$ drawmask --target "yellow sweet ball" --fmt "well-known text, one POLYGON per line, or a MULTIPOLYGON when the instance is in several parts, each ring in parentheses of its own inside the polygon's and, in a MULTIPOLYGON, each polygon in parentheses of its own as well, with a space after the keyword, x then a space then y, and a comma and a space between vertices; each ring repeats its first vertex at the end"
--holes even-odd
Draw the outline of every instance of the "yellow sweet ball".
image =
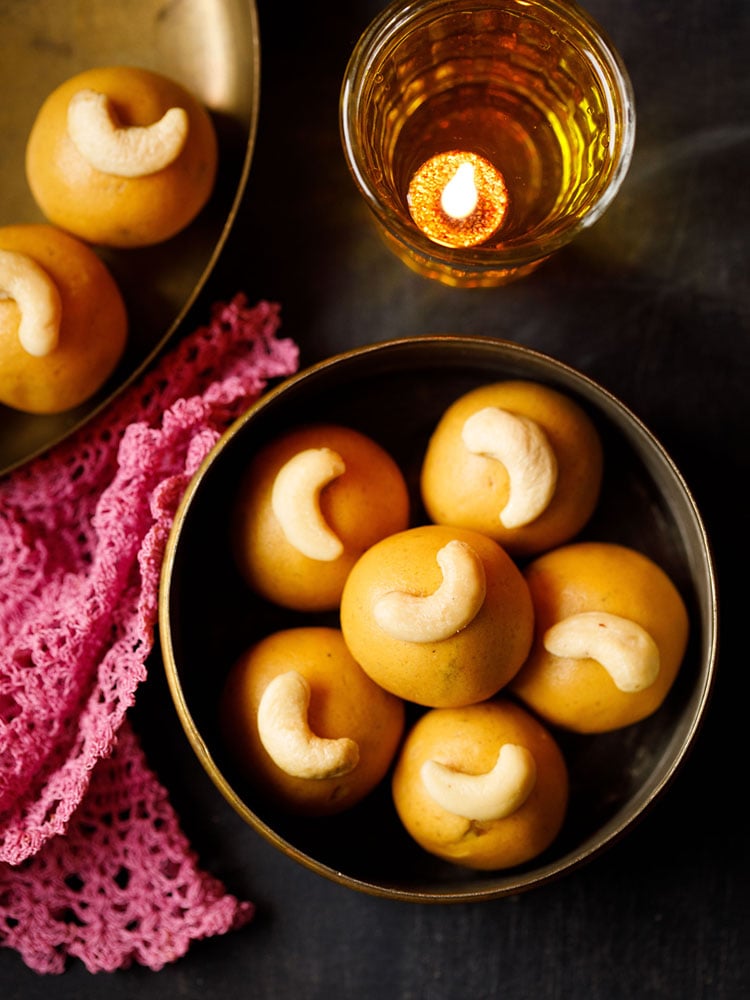
POLYGON ((406 830, 424 850, 455 864, 479 870, 506 869, 534 859, 550 846, 560 832, 567 810, 569 791, 568 771, 562 752, 549 731, 526 710, 503 698, 461 708, 428 710, 407 733, 391 779, 394 806, 406 830))
POLYGON ((344 637, 355 658, 378 684, 402 698, 427 707, 461 706, 480 701, 496 693, 515 675, 529 651, 533 633, 533 610, 528 588, 519 569, 505 551, 489 537, 467 529, 424 524, 386 537, 366 551, 352 568, 341 595, 340 620, 344 637))
POLYGON ((334 815, 358 803, 383 780, 393 760, 403 733, 405 714, 403 702, 379 688, 354 661, 338 628, 305 626, 276 632, 260 640, 238 659, 228 677, 220 703, 223 738, 245 775, 267 798, 291 813, 314 816, 334 815))
POLYGON ((509 380, 481 386, 463 395, 446 409, 434 429, 426 449, 421 470, 421 495, 429 518, 436 523, 459 525, 490 535, 515 557, 536 554, 572 539, 591 517, 599 498, 603 465, 602 444, 593 422, 579 404, 560 391, 533 381, 509 380))
POLYGON ((0 402, 16 410, 40 415, 61 413, 85 402, 99 389, 114 370, 123 353, 127 339, 128 323, 126 308, 115 279, 90 247, 55 227, 43 223, 0 226, 0 402))
POLYGON ((688 612, 679 591, 661 567, 639 551, 613 543, 583 542, 566 545, 536 558, 524 571, 535 608, 535 641, 528 659, 513 681, 510 689, 530 708, 548 723, 582 733, 600 733, 627 726, 651 715, 661 706, 676 678, 686 650, 689 629, 688 612))
POLYGON ((129 65, 91 68, 66 80, 45 99, 32 124, 26 148, 26 175, 33 196, 49 221, 90 243, 121 248, 146 246, 163 242, 185 228, 206 204, 214 187, 218 161, 218 143, 213 123, 205 107, 183 86, 159 73, 129 65))
POLYGON ((404 476, 391 456, 372 438, 354 429, 333 424, 315 424, 292 429, 270 442, 254 456, 239 488, 233 515, 233 547, 238 567, 249 585, 262 597, 285 608, 301 611, 330 611, 338 607, 343 586, 352 566, 364 551, 386 535, 405 529, 409 519, 409 496, 404 476))

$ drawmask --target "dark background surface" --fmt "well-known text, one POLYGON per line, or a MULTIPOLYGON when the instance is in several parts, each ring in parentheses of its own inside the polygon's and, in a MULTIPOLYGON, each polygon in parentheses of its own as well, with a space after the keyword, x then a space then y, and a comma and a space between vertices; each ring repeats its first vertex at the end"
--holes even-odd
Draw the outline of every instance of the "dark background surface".
POLYGON ((746 636, 747 498, 750 362, 750 292, 747 251, 750 216, 750 85, 746 62, 750 7, 744 0, 589 0, 587 7, 606 28, 628 65, 636 95, 639 126, 632 168, 617 199, 597 226, 531 276, 504 289, 459 291, 414 275, 381 244, 346 169, 338 136, 337 99, 346 61, 359 34, 382 4, 372 2, 290 5, 258 0, 262 58, 261 115, 249 187, 234 233, 194 314, 203 323, 211 301, 245 291, 252 302, 265 297, 282 305, 282 334, 298 341, 303 366, 348 348, 404 335, 442 332, 498 336, 542 350, 594 377, 635 411, 669 450, 698 501, 714 547, 721 598, 721 649, 714 696, 700 738, 672 785, 631 834, 582 869, 542 890, 492 902, 438 906, 387 902, 335 885, 280 855, 239 819, 219 796, 191 752, 172 707, 157 657, 132 716, 153 766, 167 787, 203 867, 222 879, 232 893, 257 903, 256 919, 240 932, 194 944, 186 957, 157 974, 141 968, 93 977, 75 960, 63 976, 37 976, 12 951, 0 950, 0 995, 4 1000, 50 998, 366 998, 443 1000, 501 997, 511 1000, 656 998, 734 1000, 750 996, 747 821, 747 644, 746 636))

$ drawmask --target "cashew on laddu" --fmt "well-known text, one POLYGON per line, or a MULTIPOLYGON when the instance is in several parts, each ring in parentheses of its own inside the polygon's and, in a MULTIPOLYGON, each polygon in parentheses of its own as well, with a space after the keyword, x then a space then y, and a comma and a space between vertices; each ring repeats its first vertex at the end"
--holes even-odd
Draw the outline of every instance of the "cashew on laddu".
POLYGON ((325 779, 347 774, 355 768, 359 761, 359 748, 356 742, 346 737, 335 739, 322 738, 313 733, 308 723, 308 711, 311 693, 309 682, 299 672, 292 670, 275 677, 264 690, 258 708, 257 723, 260 740, 275 764, 289 775, 306 779, 325 779))
POLYGON ((477 411, 466 420, 462 429, 462 439, 468 450, 489 459, 497 460, 505 466, 509 479, 509 496, 505 506, 499 515, 502 524, 507 528, 516 528, 532 522, 547 508, 555 492, 558 470, 555 454, 545 433, 539 424, 529 418, 490 406, 477 411))
POLYGON ((62 308, 59 292, 55 283, 43 268, 25 254, 13 251, 0 250, 0 299, 11 299, 15 301, 20 313, 18 335, 21 345, 26 352, 40 358, 52 352, 58 344, 62 308))
POLYGON ((517 811, 526 801, 536 782, 536 763, 534 757, 528 749, 516 744, 507 743, 501 746, 495 765, 490 771, 480 774, 471 774, 454 769, 434 760, 427 760, 421 767, 421 779, 430 797, 446 811, 464 818, 481 822, 503 819, 517 811))
POLYGON ((373 613, 376 622, 384 632, 396 639, 418 643, 438 642, 458 633, 473 621, 483 605, 486 592, 486 576, 481 558, 471 545, 454 538, 437 552, 436 558, 443 575, 442 582, 432 594, 422 595, 401 591, 391 591, 382 595, 374 604, 373 613))
POLYGON ((341 555, 344 547, 341 541, 326 523, 320 508, 320 494, 324 487, 345 472, 345 464, 338 452, 326 447, 302 450, 284 464, 277 474, 272 488, 271 505, 274 514, 288 542, 306 557, 322 561, 333 561, 341 555))
POLYGON ((618 689, 630 693, 639 691, 648 687, 656 680, 660 667, 659 649, 651 635, 639 624, 624 617, 604 612, 593 611, 580 613, 566 617, 548 629, 543 636, 543 643, 546 650, 556 656, 578 659, 589 658, 596 660, 607 670, 618 689))
POLYGON ((158 172, 176 160, 183 148, 187 139, 189 124, 188 115, 184 108, 172 107, 158 121, 146 126, 126 126, 117 121, 112 103, 107 95, 91 89, 84 89, 73 94, 67 109, 67 130, 72 141, 85 160, 102 173, 128 178, 141 177, 158 172))

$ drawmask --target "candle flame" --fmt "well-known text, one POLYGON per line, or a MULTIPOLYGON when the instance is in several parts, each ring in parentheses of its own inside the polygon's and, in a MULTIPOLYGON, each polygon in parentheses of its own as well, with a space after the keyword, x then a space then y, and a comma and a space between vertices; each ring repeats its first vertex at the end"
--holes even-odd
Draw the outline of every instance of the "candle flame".
POLYGON ((508 206, 508 191, 502 173, 487 160, 474 152, 457 150, 438 153, 423 163, 410 179, 407 198, 410 215, 420 230, 436 244, 454 248, 479 246, 495 233, 503 222, 508 206))
POLYGON ((462 219, 467 217, 476 209, 478 202, 478 193, 475 181, 475 172, 474 167, 469 161, 459 165, 454 175, 446 184, 441 197, 441 205, 445 213, 454 219, 462 219))

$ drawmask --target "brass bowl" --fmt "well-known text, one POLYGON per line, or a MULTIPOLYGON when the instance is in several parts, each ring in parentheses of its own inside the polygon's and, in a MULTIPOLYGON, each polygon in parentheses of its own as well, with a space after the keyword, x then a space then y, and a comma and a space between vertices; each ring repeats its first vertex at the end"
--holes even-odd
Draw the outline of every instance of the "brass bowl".
POLYGON ((217 788, 247 823, 290 857, 331 880, 374 895, 410 901, 472 901, 519 893, 568 873, 618 840, 646 811, 669 784, 696 737, 712 686, 717 646, 717 606, 715 572, 705 529, 691 494, 669 455, 639 419, 611 394, 579 372, 540 353, 512 343, 472 337, 428 336, 386 342, 342 354, 304 371, 271 390, 227 431, 194 477, 179 508, 167 547, 160 600, 160 633, 166 672, 178 714, 192 747, 217 788), (239 479, 256 449, 285 429, 313 419, 338 421, 371 434, 389 450, 404 470, 412 495, 415 521, 420 518, 418 473, 427 438, 444 408, 457 396, 480 384, 507 378, 526 378, 550 384, 580 401, 600 429, 605 451, 605 474, 600 505, 581 537, 618 542, 644 551, 667 571, 683 595, 690 613, 691 637, 681 671, 663 706, 648 719, 619 731, 596 736, 554 732, 570 766, 571 796, 566 823, 553 845, 539 858, 513 870, 475 872, 440 861, 420 849, 403 830, 392 806, 388 781, 350 812, 328 819, 302 819, 281 813, 262 801, 241 775, 224 746, 216 714, 225 675, 238 654, 263 634, 297 624, 337 624, 337 616, 304 616, 268 606, 251 594, 234 567, 227 525, 239 479))

